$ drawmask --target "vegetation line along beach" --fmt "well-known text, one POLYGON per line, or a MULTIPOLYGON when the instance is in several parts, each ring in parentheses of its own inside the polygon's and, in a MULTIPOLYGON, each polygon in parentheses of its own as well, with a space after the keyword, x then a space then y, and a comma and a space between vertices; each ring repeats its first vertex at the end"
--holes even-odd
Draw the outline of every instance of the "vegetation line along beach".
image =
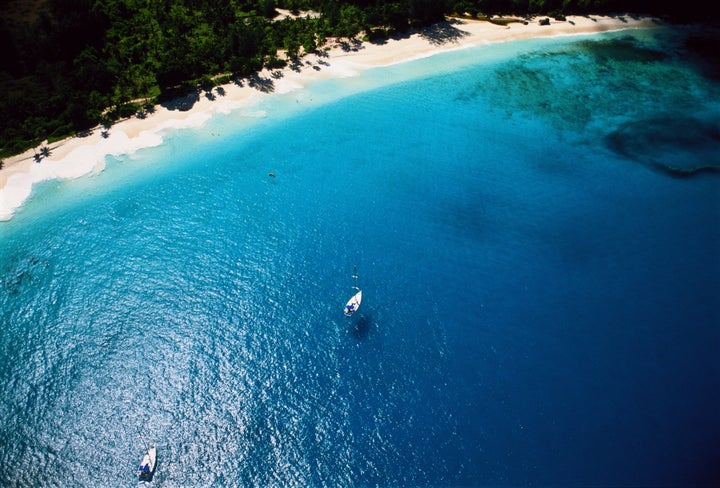
MULTIPOLYGON (((169 14, 177 23, 168 32, 153 32, 159 26, 148 6, 130 13, 130 2, 113 4, 119 10, 104 14, 116 17, 105 37, 118 36, 137 45, 120 44, 112 48, 120 51, 100 53, 101 46, 84 47, 71 67, 78 84, 88 83, 80 93, 49 73, 42 87, 35 87, 33 75, 26 78, 23 90, 40 90, 45 104, 35 105, 30 95, 24 104, 9 99, 17 87, 7 67, 23 72, 21 67, 11 65, 25 56, 15 49, 3 72, 4 82, 10 88, 2 103, 3 157, 0 172, 0 220, 8 220, 31 193, 33 183, 58 178, 74 178, 102 170, 106 156, 129 154, 139 149, 160 145, 165 131, 203 125, 213 114, 230 112, 265 97, 300 89, 313 79, 349 77, 369 68, 393 64, 450 50, 519 39, 549 36, 586 34, 631 28, 653 28, 661 23, 656 17, 629 15, 576 15, 487 17, 470 3, 454 16, 446 16, 442 10, 416 10, 413 17, 404 13, 396 18, 386 12, 371 19, 360 7, 318 10, 282 9, 271 3, 251 12, 242 20, 244 36, 253 32, 254 21, 264 26, 265 38, 227 38, 231 51, 216 53, 213 42, 221 26, 204 23, 196 27, 185 17, 193 13, 174 1, 169 14), (153 56, 148 55, 162 46, 162 38, 184 33, 188 48, 204 52, 205 65, 193 65, 193 58, 178 52, 158 52, 153 56), (270 35, 268 25, 277 26, 283 35, 270 35), (49 120, 57 110, 65 110, 54 123, 49 120), (204 47, 200 27, 209 29, 204 47), (127 25, 121 19, 137 22, 144 18, 142 25, 127 25), (244 57, 230 52, 249 48, 244 57), (112 89, 112 93, 102 93, 95 88, 112 89), (15 152, 25 144, 25 151, 15 152)), ((89 39, 76 39, 78 46, 53 46, 57 51, 81 49, 89 39)), ((235 2, 221 3, 233 8, 224 14, 235 20, 241 10, 235 2)), ((55 0, 52 8, 63 7, 68 15, 74 14, 71 6, 55 0)), ((41 11, 38 22, 52 22, 52 16, 41 11)), ((8 39, 8 22, 3 20, 1 35, 8 39)))

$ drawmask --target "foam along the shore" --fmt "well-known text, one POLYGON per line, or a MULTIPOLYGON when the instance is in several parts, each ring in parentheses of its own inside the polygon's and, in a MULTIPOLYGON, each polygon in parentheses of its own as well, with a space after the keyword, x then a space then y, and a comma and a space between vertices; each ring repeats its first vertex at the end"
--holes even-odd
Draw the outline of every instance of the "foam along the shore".
POLYGON ((381 44, 364 43, 349 49, 341 43, 331 40, 326 56, 309 55, 303 58, 302 70, 286 68, 280 76, 272 76, 267 71, 260 73, 260 79, 273 79, 273 90, 268 93, 253 87, 254 83, 232 84, 221 87, 222 97, 202 96, 188 111, 174 110, 160 106, 144 118, 133 118, 117 122, 105 135, 99 126, 84 137, 73 137, 48 146, 51 154, 36 161, 37 148, 6 160, 0 170, 0 220, 9 220, 15 211, 31 194, 33 184, 50 179, 74 178, 102 171, 106 157, 131 154, 139 149, 161 145, 164 133, 171 130, 202 126, 212 115, 250 106, 260 98, 299 89, 312 79, 350 77, 370 68, 384 66, 420 58, 446 51, 492 43, 539 37, 587 34, 633 28, 649 28, 658 26, 656 19, 625 16, 611 17, 589 16, 578 17, 572 16, 563 21, 550 20, 550 25, 541 25, 537 18, 526 23, 516 22, 505 26, 483 21, 453 19, 422 32, 381 44))

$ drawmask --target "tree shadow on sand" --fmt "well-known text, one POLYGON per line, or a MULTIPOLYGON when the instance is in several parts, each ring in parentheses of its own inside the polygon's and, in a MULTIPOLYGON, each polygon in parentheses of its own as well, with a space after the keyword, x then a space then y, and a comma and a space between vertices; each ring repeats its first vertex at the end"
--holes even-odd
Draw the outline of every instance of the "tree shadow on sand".
POLYGON ((171 93, 167 94, 167 99, 160 102, 161 106, 169 110, 186 111, 190 110, 200 99, 200 91, 196 89, 192 89, 183 93, 171 93))
POLYGON ((434 45, 442 45, 450 43, 458 43, 463 38, 469 35, 469 33, 454 26, 458 24, 462 24, 462 22, 458 20, 451 20, 436 24, 421 31, 420 36, 429 42, 434 45))
POLYGON ((339 44, 341 48, 344 52, 357 52, 363 49, 363 43, 360 39, 354 38, 353 39, 340 41, 339 44))
POLYGON ((274 92, 275 88, 274 80, 268 78, 264 78, 256 74, 252 74, 248 79, 248 86, 256 89, 264 93, 269 93, 274 92))
POLYGON ((377 45, 382 45, 387 44, 388 40, 400 40, 407 39, 416 34, 433 45, 441 45, 451 43, 456 43, 470 34, 457 27, 463 25, 463 20, 452 18, 447 20, 419 30, 412 29, 404 32, 397 32, 389 36, 381 30, 376 31, 371 37, 370 43, 377 45))
POLYGON ((296 72, 300 72, 303 66, 303 63, 299 58, 295 57, 293 59, 292 57, 288 65, 292 71, 296 72))

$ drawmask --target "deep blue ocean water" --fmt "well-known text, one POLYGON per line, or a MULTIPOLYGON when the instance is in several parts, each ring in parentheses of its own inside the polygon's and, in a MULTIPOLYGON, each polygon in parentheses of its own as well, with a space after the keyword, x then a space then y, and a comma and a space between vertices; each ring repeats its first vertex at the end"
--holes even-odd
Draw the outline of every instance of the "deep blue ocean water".
POLYGON ((366 72, 354 79, 318 81, 305 91, 273 96, 254 109, 216 117, 203 128, 171 132, 162 146, 110 161, 102 175, 41 185, 12 221, 0 224, 0 480, 2 486, 125 486, 137 484, 134 470, 148 444, 158 445, 158 464, 152 486, 667 486, 720 484, 720 174, 705 170, 683 177, 672 171, 720 164, 720 78, 711 62, 703 64, 680 31, 661 29, 490 45, 366 72), (349 319, 341 312, 352 292, 354 266, 365 297, 359 312, 349 319))

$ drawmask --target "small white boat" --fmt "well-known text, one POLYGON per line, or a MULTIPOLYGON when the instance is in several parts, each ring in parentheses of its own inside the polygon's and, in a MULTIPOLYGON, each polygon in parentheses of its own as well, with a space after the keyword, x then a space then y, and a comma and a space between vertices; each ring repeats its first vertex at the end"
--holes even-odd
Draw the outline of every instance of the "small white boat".
POLYGON ((151 446, 147 451, 143 457, 138 468, 137 473, 138 477, 142 480, 149 480, 152 476, 154 472, 156 461, 156 450, 155 446, 151 446))
POLYGON ((362 290, 358 287, 357 282, 358 278, 356 268, 353 277, 355 281, 355 286, 352 288, 357 291, 347 302, 344 309, 344 313, 346 316, 350 316, 356 312, 359 308, 361 304, 362 300, 362 290))
POLYGON ((350 316, 357 311, 360 306, 362 299, 362 291, 360 290, 354 295, 350 299, 347 303, 345 307, 345 311, 344 312, 346 316, 350 316))

